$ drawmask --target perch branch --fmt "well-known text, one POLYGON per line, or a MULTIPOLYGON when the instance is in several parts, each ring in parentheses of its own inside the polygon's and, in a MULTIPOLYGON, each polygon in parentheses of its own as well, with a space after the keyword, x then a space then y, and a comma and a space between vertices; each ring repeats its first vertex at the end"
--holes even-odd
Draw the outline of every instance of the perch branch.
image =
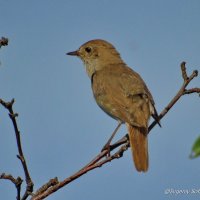
POLYGON ((103 165, 115 159, 118 159, 123 156, 123 153, 128 149, 129 145, 128 139, 126 142, 117 152, 112 155, 108 157, 105 156, 108 154, 108 150, 105 150, 97 156, 94 160, 95 160, 96 158, 97 162, 92 161, 80 170, 71 176, 67 178, 62 181, 58 182, 57 184, 52 187, 48 188, 47 190, 42 193, 38 193, 31 198, 31 200, 38 200, 43 199, 50 195, 71 182, 76 179, 90 171, 96 168, 100 168, 103 165), (105 159, 101 160, 102 157, 105 157, 105 159))
MULTIPOLYGON (((40 200, 45 198, 51 194, 55 192, 79 177, 94 169, 100 167, 108 162, 113 161, 111 160, 117 159, 123 156, 123 153, 128 149, 129 145, 128 136, 126 135, 115 143, 110 147, 110 152, 114 150, 119 147, 120 147, 118 151, 112 155, 108 157, 108 150, 105 150, 101 152, 84 167, 80 170, 71 176, 59 182, 59 181, 53 186, 48 187, 45 191, 41 190, 43 192, 38 192, 30 199, 33 200, 40 200)), ((187 63, 183 62, 181 64, 182 76, 184 81, 182 86, 175 96, 159 115, 159 119, 162 119, 174 105, 180 98, 182 96, 186 94, 196 93, 200 94, 200 88, 198 88, 186 89, 187 85, 191 82, 191 80, 197 76, 198 76, 198 74, 197 70, 193 71, 193 73, 188 77, 186 70, 185 64, 187 63)), ((149 127, 149 132, 152 130, 157 123, 155 120, 149 127)))
POLYGON ((33 190, 33 185, 34 185, 31 179, 26 162, 23 152, 21 143, 20 132, 18 128, 18 127, 17 123, 16 118, 18 115, 17 113, 14 113, 13 109, 14 99, 11 100, 11 102, 6 102, 1 99, 0 100, 0 104, 2 104, 9 112, 9 116, 12 122, 14 129, 17 143, 18 151, 19 154, 17 156, 21 162, 24 171, 26 182, 26 190, 21 200, 25 200, 31 194, 33 190))

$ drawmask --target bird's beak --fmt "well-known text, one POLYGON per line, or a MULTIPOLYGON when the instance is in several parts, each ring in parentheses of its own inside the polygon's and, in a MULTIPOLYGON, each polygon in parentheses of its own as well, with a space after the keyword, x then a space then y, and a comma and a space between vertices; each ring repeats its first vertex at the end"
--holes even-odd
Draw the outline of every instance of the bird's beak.
POLYGON ((66 53, 66 55, 75 56, 79 56, 79 54, 78 50, 76 51, 66 53))

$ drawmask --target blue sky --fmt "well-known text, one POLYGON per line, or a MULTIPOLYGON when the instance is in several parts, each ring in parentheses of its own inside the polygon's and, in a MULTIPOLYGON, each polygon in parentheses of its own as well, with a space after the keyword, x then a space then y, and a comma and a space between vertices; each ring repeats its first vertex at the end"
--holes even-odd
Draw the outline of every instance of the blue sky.
MULTIPOLYGON (((81 61, 73 57, 66 56, 65 53, 76 49, 86 41, 97 38, 108 40, 117 48, 125 62, 142 76, 154 97, 158 113, 162 110, 176 93, 182 84, 182 79, 179 65, 183 61, 187 62, 188 73, 200 68, 199 54, 200 50, 200 2, 196 0, 189 1, 185 0, 152 1, 142 0, 108 1, 104 0, 66 1, 46 1, 22 1, 0 0, 0 7, 0 36, 9 37, 9 46, 0 49, 0 98, 5 100, 16 99, 14 110, 19 113, 18 123, 21 133, 23 146, 30 172, 36 188, 56 176, 61 180, 75 172, 83 166, 98 153, 116 126, 116 122, 100 110, 93 98, 90 83, 81 61)), ((200 133, 199 119, 200 115, 200 98, 196 95, 190 95, 182 98, 161 122, 163 128, 155 127, 149 137, 150 168, 148 172, 144 174, 137 173, 133 166, 129 149, 123 157, 85 175, 53 195, 47 199, 88 199, 114 199, 119 200, 123 198, 130 199, 198 199, 200 194, 180 195, 165 194, 165 189, 200 189, 199 177, 200 171, 200 159, 190 160, 188 157, 194 140, 200 133)), ((0 172, 6 172, 18 176, 23 176, 21 165, 16 157, 17 151, 13 128, 5 110, 0 108, 0 172)), ((16 195, 15 187, 8 182, 0 181, 0 199, 14 199, 16 195)), ((188 87, 200 87, 200 78, 198 77, 188 87)), ((122 137, 127 132, 123 126, 115 139, 122 137)))

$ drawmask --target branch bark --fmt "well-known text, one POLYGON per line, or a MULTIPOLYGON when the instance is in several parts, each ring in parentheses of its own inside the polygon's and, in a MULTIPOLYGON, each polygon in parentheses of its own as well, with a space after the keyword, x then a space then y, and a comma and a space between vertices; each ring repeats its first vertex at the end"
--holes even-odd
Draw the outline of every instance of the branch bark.
MULTIPOLYGON (((114 150, 119 147, 119 148, 116 153, 112 154, 114 155, 107 156, 109 152, 105 150, 101 152, 85 166, 77 172, 75 173, 71 176, 61 181, 57 180, 56 184, 46 188, 46 190, 42 190, 43 186, 35 193, 31 199, 32 200, 40 200, 45 198, 68 184, 74 180, 85 174, 90 171, 96 168, 98 168, 107 163, 113 161, 111 160, 117 159, 123 156, 123 154, 129 147, 128 135, 125 135, 124 137, 119 140, 110 147, 110 152, 114 150)), ((196 93, 200 94, 200 88, 196 88, 186 89, 188 85, 193 79, 194 78, 198 76, 198 71, 196 70, 189 76, 187 75, 186 68, 185 64, 187 63, 183 62, 181 64, 181 68, 183 80, 183 83, 180 89, 174 97, 159 115, 159 119, 161 120, 183 95, 187 94, 196 93)), ((154 128, 157 123, 155 120, 149 127, 149 132, 154 128)), ((44 185, 50 185, 51 179, 49 182, 44 185)))

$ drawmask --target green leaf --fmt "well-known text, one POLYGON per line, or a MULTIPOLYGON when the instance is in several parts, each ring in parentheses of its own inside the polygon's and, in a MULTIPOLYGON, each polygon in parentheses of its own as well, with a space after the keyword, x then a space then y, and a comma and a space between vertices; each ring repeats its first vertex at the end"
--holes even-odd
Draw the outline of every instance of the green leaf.
POLYGON ((200 156, 200 135, 196 140, 193 145, 191 155, 190 153, 190 158, 195 158, 199 156, 200 156))

